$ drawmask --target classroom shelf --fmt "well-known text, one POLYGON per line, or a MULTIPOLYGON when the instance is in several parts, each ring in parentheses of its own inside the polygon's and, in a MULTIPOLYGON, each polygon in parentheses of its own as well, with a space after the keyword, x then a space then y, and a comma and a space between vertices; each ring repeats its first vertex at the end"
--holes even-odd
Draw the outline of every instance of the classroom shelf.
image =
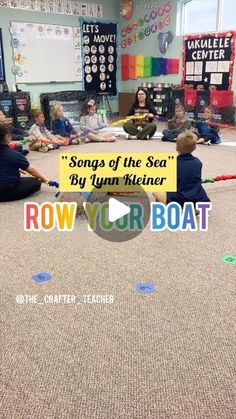
POLYGON ((169 118, 170 106, 170 98, 171 88, 169 87, 148 87, 146 88, 145 88, 148 92, 150 98, 157 112, 157 115, 161 117, 164 120, 169 118))
MULTIPOLYGON (((174 115, 176 105, 181 104, 184 106, 185 89, 175 89, 171 87, 145 87, 157 111, 158 116, 162 117, 164 121, 165 120, 173 117, 174 115)), ((185 111, 186 117, 193 118, 202 118, 205 107, 210 105, 212 93, 209 91, 203 90, 199 90, 196 94, 196 102, 195 106, 185 106, 185 111)), ((235 123, 235 106, 226 106, 224 107, 214 107, 214 119, 219 122, 234 125, 235 123)), ((230 98, 233 94, 228 91, 228 95, 230 98)), ((231 105, 232 98, 230 103, 231 105)))

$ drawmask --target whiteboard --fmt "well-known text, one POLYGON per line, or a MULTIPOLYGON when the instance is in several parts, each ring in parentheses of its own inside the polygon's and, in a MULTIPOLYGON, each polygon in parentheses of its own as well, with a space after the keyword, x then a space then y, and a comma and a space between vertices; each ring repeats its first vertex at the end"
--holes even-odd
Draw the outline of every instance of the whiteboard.
POLYGON ((38 83, 82 81, 81 38, 80 27, 75 28, 67 26, 44 24, 38 23, 16 22, 11 22, 11 31, 13 54, 13 66, 12 70, 15 75, 17 84, 22 83, 38 83))

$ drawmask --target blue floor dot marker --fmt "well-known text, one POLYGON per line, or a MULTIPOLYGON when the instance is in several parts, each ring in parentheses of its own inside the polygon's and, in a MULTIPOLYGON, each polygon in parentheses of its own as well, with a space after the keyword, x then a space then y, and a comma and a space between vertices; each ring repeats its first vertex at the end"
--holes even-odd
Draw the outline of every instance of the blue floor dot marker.
POLYGON ((44 282, 49 280, 52 279, 52 275, 49 273, 45 272, 41 272, 41 273, 36 274, 32 276, 32 279, 36 282, 44 282))
POLYGON ((155 284, 151 283, 139 283, 137 284, 136 285, 136 291, 140 293, 152 293, 156 291, 156 289, 155 284))

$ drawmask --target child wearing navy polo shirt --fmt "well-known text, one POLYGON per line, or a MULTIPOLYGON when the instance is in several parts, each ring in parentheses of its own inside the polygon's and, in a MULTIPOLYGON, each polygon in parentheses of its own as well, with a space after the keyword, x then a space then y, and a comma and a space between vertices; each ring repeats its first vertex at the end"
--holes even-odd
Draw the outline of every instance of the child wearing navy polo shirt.
POLYGON ((202 173, 202 162, 198 158, 193 156, 191 153, 196 149, 197 137, 192 131, 187 131, 177 136, 176 146, 176 150, 178 154, 177 159, 177 192, 159 192, 153 194, 157 202, 162 202, 165 204, 172 202, 176 202, 183 206, 185 202, 192 202, 194 205, 198 202, 211 202, 202 186, 201 171, 202 173))
POLYGON ((26 158, 18 152, 10 148, 9 144, 11 140, 11 134, 7 127, 0 126, 0 202, 14 201, 15 200, 23 199, 40 190, 41 186, 41 183, 47 183, 47 179, 34 168, 30 164, 26 158), (35 177, 21 177, 20 170, 25 171, 35 177))
POLYGON ((70 142, 70 144, 80 144, 79 134, 77 132, 70 122, 69 119, 64 116, 64 110, 62 105, 58 104, 53 107, 53 116, 54 118, 52 122, 52 130, 53 134, 58 135, 69 138, 70 142))

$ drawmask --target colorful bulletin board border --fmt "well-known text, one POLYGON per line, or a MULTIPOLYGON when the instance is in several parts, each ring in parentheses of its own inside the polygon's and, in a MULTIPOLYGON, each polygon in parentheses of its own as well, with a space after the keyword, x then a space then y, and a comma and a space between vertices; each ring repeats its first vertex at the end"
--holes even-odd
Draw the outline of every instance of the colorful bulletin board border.
POLYGON ((41 1, 33 0, 7 0, 3 1, 0 1, 0 7, 24 10, 36 12, 52 13, 61 14, 73 15, 85 17, 88 16, 88 17, 101 18, 103 17, 103 8, 102 4, 85 3, 75 0, 39 0, 41 1))
POLYGON ((215 86, 217 90, 230 90, 232 85, 233 70, 235 54, 235 45, 236 31, 228 31, 226 32, 217 32, 202 34, 188 35, 183 37, 183 71, 182 86, 191 84, 193 88, 196 88, 199 84, 204 86, 204 90, 208 90, 210 86, 215 86))

